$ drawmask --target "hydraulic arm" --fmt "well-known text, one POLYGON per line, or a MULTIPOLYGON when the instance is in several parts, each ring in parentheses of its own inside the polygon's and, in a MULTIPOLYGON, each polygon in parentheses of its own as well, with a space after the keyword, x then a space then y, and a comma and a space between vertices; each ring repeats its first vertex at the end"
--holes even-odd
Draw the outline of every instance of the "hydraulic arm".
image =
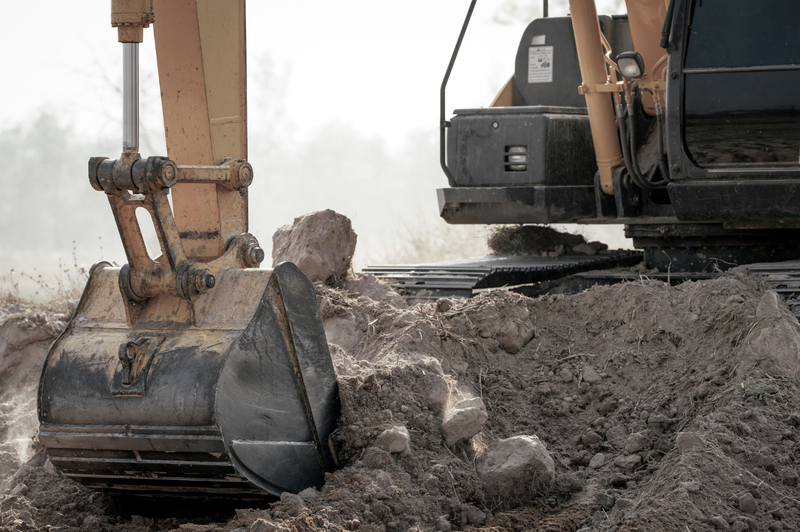
POLYGON ((247 232, 247 190, 254 177, 247 156, 244 0, 116 0, 112 2, 112 24, 117 27, 123 50, 123 151, 117 160, 97 156, 89 160, 89 182, 107 196, 129 261, 119 269, 107 263, 95 264, 73 317, 48 354, 39 388, 40 437, 53 463, 71 477, 91 487, 118 492, 196 497, 257 497, 319 486, 336 461, 328 441, 338 417, 338 387, 312 283, 290 262, 271 270, 257 269, 265 256, 256 239, 247 232), (138 46, 145 28, 154 25, 169 157, 140 157, 138 141, 138 46), (152 220, 160 248, 159 256, 149 255, 136 214, 141 208, 152 220))

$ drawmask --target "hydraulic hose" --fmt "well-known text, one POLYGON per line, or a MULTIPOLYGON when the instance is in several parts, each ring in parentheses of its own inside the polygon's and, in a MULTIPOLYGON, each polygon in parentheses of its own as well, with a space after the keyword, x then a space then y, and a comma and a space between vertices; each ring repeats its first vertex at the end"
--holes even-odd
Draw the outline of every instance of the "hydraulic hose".
POLYGON ((655 105, 657 126, 658 144, 658 166, 661 172, 664 181, 669 183, 669 175, 667 165, 667 160, 663 144, 663 118, 662 109, 659 102, 656 102, 655 105))
MULTIPOLYGON (((655 182, 651 180, 655 173, 655 166, 648 176, 644 177, 640 169, 636 155, 636 117, 630 112, 633 104, 624 108, 621 102, 616 105, 616 110, 619 127, 620 143, 622 147, 623 159, 633 182, 643 189, 652 190, 663 189, 669 181, 663 149, 663 135, 662 130, 663 118, 660 105, 656 103, 658 143, 658 168, 662 175, 662 179, 655 182), (627 119, 630 118, 630 135, 628 135, 627 119)), ((632 87, 634 101, 637 94, 635 82, 632 87)))

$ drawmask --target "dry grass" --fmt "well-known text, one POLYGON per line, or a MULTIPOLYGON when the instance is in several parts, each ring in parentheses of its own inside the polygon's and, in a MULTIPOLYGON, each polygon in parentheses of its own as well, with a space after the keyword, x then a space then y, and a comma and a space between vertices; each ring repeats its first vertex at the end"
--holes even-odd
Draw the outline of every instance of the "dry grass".
POLYGON ((22 272, 12 269, 0 277, 0 306, 60 303, 79 298, 83 290, 88 277, 88 270, 83 266, 78 264, 76 254, 73 248, 73 259, 71 265, 59 259, 58 268, 55 274, 43 274, 34 269, 32 274, 27 272, 22 272))
POLYGON ((488 250, 486 243, 486 226, 449 225, 442 220, 437 218, 432 220, 421 218, 412 224, 405 223, 401 229, 395 230, 390 241, 392 245, 391 250, 368 257, 368 264, 417 264, 465 258, 488 255, 488 250))

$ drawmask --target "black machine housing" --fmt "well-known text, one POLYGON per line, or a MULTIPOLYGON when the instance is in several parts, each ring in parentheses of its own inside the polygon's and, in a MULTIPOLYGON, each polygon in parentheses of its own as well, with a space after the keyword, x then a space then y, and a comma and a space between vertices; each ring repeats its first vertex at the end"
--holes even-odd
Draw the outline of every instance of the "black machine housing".
MULTIPOLYGON (((627 236, 644 252, 648 267, 677 271, 701 271, 713 263, 722 270, 738 264, 800 258, 800 93, 796 89, 800 84, 800 4, 787 0, 772 0, 756 4, 740 0, 722 3, 673 0, 672 18, 666 22, 667 84, 663 144, 669 176, 663 176, 657 167, 657 122, 643 110, 639 96, 628 109, 628 139, 642 171, 667 184, 643 188, 637 185, 624 167, 614 177, 615 196, 601 192, 584 96, 578 93, 581 77, 570 17, 535 19, 524 32, 515 60, 513 106, 457 110, 448 125, 446 149, 449 187, 437 190, 441 217, 453 224, 520 223, 558 223, 625 224, 627 236), (535 70, 550 59, 550 77, 535 70)), ((633 50, 627 16, 600 16, 600 25, 615 54, 633 50)))

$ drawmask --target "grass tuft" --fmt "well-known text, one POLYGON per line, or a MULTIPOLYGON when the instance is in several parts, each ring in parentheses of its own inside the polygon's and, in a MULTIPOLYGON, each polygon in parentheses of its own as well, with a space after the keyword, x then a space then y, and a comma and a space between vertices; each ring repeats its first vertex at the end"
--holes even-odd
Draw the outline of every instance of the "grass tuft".
POLYGON ((74 243, 73 242, 72 265, 59 258, 56 273, 51 276, 46 276, 34 269, 32 274, 27 272, 20 272, 12 269, 0 277, 0 306, 15 305, 26 305, 36 303, 57 303, 79 298, 82 293, 88 277, 88 270, 82 265, 78 264, 74 243), (23 295, 20 283, 32 287, 32 295, 23 295))

